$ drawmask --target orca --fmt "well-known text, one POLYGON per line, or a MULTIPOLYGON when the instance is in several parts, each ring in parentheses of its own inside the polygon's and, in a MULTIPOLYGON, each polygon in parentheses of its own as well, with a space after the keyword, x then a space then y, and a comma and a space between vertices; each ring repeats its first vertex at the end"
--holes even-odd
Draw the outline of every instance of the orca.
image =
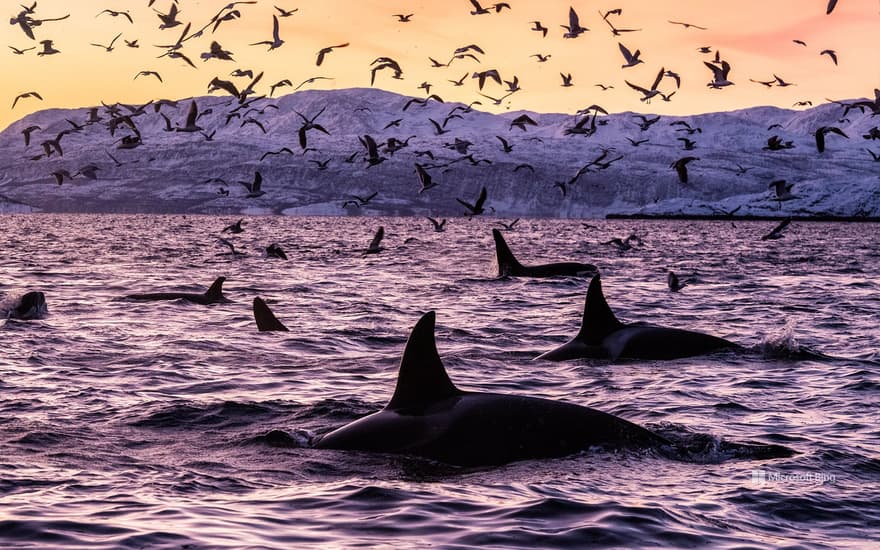
POLYGON ((270 331, 289 331, 289 329, 278 320, 265 302, 259 297, 255 297, 253 301, 253 313, 259 332, 270 331))
POLYGON ((125 296, 125 299, 147 301, 176 300, 180 299, 199 304, 205 305, 217 303, 227 303, 232 302, 224 296, 222 292, 222 285, 226 279, 221 276, 216 279, 205 293, 199 294, 195 293, 173 292, 165 292, 134 294, 125 296))
POLYGON ((573 262, 563 262, 529 266, 523 265, 515 258, 499 230, 492 229, 495 243, 499 277, 510 276, 537 277, 568 276, 578 276, 591 275, 597 273, 597 267, 593 265, 573 262))
POLYGON ((619 358, 652 359, 672 359, 699 355, 725 348, 740 347, 725 339, 702 333, 641 323, 624 324, 617 319, 607 303, 602 290, 600 276, 596 275, 592 279, 587 292, 581 329, 571 341, 555 349, 540 355, 537 359, 560 361, 577 358, 610 358, 615 361, 619 358))
POLYGON ((415 325, 404 350, 393 397, 383 409, 317 437, 312 444, 314 448, 402 454, 422 457, 457 466, 469 467, 497 465, 520 460, 560 457, 592 448, 637 449, 668 445, 666 439, 636 424, 604 412, 570 403, 526 396, 462 391, 452 383, 438 354, 434 337, 435 312, 427 312, 415 325))
POLYGON ((37 291, 29 291, 21 296, 5 313, 5 318, 10 319, 26 320, 39 319, 45 317, 48 313, 45 297, 43 292, 37 291))

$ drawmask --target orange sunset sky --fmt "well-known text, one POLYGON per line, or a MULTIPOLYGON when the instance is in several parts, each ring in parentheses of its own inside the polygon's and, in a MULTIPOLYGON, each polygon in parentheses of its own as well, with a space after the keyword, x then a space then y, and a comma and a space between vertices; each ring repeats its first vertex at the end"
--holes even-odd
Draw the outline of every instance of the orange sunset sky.
MULTIPOLYGON (((4 78, 0 82, 0 129, 33 111, 54 107, 81 107, 115 102, 138 103, 161 98, 175 99, 206 94, 209 81, 216 75, 245 87, 246 81, 228 76, 236 68, 265 72, 256 93, 268 93, 270 84, 289 78, 295 86, 311 76, 329 77, 303 89, 370 87, 370 63, 379 56, 393 57, 403 69, 403 80, 392 79, 390 71, 378 72, 375 87, 423 97, 422 81, 446 101, 482 101, 483 109, 573 112, 596 102, 611 112, 626 110, 675 114, 730 110, 762 104, 790 108, 796 102, 873 96, 873 89, 880 86, 880 0, 840 0, 835 10, 826 16, 827 0, 739 0, 733 3, 702 0, 639 0, 587 1, 509 0, 511 8, 476 16, 469 0, 419 1, 395 0, 263 0, 235 5, 241 16, 184 43, 180 51, 196 64, 196 70, 180 59, 156 58, 166 50, 154 46, 176 42, 185 25, 162 30, 156 10, 167 13, 173 0, 115 0, 39 0, 31 18, 46 19, 71 14, 67 19, 35 26, 33 41, 15 24, 0 26, 4 45, 20 49, 37 47, 20 55, 5 47, 2 53, 4 78), (517 75, 522 90, 506 98, 499 107, 478 95, 477 81, 471 73, 496 68, 506 81, 517 75), (639 101, 640 94, 626 86, 624 79, 648 88, 661 67, 680 73, 683 84, 668 103, 657 98, 649 105, 639 101), (731 66, 730 79, 736 84, 719 90, 706 88, 712 74, 704 65, 718 49, 731 66), (273 51, 250 43, 271 39, 274 6, 298 12, 279 19, 283 46, 273 51), (446 63, 456 48, 477 43, 485 52, 479 60, 457 59, 449 67, 431 68, 429 56, 446 63), (588 31, 573 40, 562 38, 571 5, 588 31), (235 62, 199 59, 214 39, 234 55, 235 62), (641 52, 644 63, 624 69, 618 42, 641 52), (608 16, 616 27, 642 30, 614 35, 599 13, 621 7, 622 14, 608 16), (775 73, 795 86, 766 88, 749 80, 772 80, 775 73), (330 53, 319 68, 314 62, 321 47, 351 43, 330 53), (43 39, 52 39, 59 54, 38 56, 43 39), (105 9, 128 12, 135 22, 98 13, 105 9), (549 29, 546 39, 530 28, 536 19, 549 29), (164 82, 151 77, 133 78, 141 70, 158 71, 164 82), (44 99, 22 98, 11 108, 17 94, 37 91, 44 99), (111 53, 90 43, 107 44, 122 32, 111 53), (571 73, 574 86, 562 87, 560 73, 571 73), (669 19, 704 26, 706 31, 672 24, 669 19), (837 51, 839 66, 820 52, 826 49, 837 51), (393 14, 413 14, 410 22, 400 23, 393 14), (551 54, 549 60, 540 64, 532 54, 551 54), (127 47, 123 40, 138 40, 139 48, 127 47), (463 87, 448 82, 466 75, 463 87), (711 47, 713 54, 698 53, 700 46, 711 47), (603 92, 596 83, 615 86, 603 92)), ((204 26, 228 4, 224 1, 179 0, 179 21, 192 23, 191 33, 204 26)), ((482 92, 495 98, 504 95, 505 87, 489 81, 482 92)), ((23 10, 18 0, 1 2, 10 19, 23 10)), ((672 79, 665 79, 659 87, 667 94, 676 89, 672 79)), ((292 92, 291 86, 277 89, 276 96, 292 92)))

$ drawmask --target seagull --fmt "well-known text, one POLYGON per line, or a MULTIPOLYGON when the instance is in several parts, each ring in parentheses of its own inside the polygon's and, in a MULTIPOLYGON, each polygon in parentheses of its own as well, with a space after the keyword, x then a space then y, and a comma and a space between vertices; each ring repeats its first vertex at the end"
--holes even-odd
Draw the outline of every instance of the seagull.
POLYGON ((292 86, 292 82, 288 79, 284 79, 280 81, 275 83, 270 86, 270 91, 269 98, 273 97, 274 92, 276 88, 286 86, 292 86))
POLYGON ((445 228, 447 221, 445 218, 439 222, 435 219, 430 217, 426 217, 432 224, 435 232, 443 232, 445 228))
POLYGON ((543 54, 537 53, 539 54, 533 54, 529 57, 536 57, 538 62, 542 63, 548 61, 551 56, 552 58, 552 54, 543 54))
POLYGON ((123 39, 123 40, 127 47, 134 48, 139 48, 140 46, 138 43, 138 39, 136 39, 132 41, 126 40, 128 39, 123 39))
POLYGON ((775 74, 773 74, 777 86, 782 87, 787 87, 795 84, 784 81, 782 78, 781 78, 775 74))
POLYGON ((831 14, 832 12, 835 8, 837 4, 838 0, 829 0, 826 10, 826 15, 831 14))
POLYGON ((692 161, 699 160, 699 157, 686 156, 688 157, 683 157, 671 163, 670 167, 674 169, 677 172, 679 179, 682 184, 686 184, 688 180, 687 164, 692 161))
POLYGON ((399 64, 391 58, 387 57, 379 57, 371 63, 371 87, 374 83, 376 74, 379 70, 390 69, 395 73, 391 77, 397 79, 402 79, 402 74, 403 72, 399 64))
POLYGON ((639 118, 642 122, 638 125, 642 131, 647 131, 653 124, 657 123, 660 119, 659 115, 653 118, 648 118, 643 115, 633 115, 633 118, 639 118))
POLYGON ((154 9, 162 23, 159 27, 160 30, 177 26, 183 23, 177 20, 177 16, 179 12, 176 2, 170 6, 169 13, 164 14, 154 9))
POLYGON ((396 14, 392 15, 398 19, 398 22, 404 22, 402 23, 410 22, 411 18, 414 14, 410 13, 412 14, 396 14))
POLYGON ((35 49, 35 47, 21 49, 11 46, 7 46, 11 49, 12 49, 14 54, 18 55, 22 55, 26 52, 35 49))
POLYGON ((433 182, 432 178, 423 165, 415 162, 415 167, 419 180, 421 186, 419 191, 419 195, 420 194, 438 185, 438 183, 433 182))
POLYGON ((484 206, 487 196, 487 191, 485 186, 483 186, 479 195, 474 204, 471 204, 456 197, 456 201, 465 206, 468 210, 467 216, 476 216, 485 212, 484 206))
POLYGON ((563 83, 560 85, 563 87, 569 87, 573 86, 572 81, 572 77, 571 73, 566 74, 560 73, 563 83))
POLYGON ((831 59, 835 65, 838 65, 838 60, 836 51, 831 49, 825 49, 820 52, 820 55, 828 55, 831 59))
POLYGON ((673 24, 680 25, 687 29, 690 28, 694 28, 700 30, 707 30, 707 28, 693 24, 683 22, 668 20, 669 23, 673 24))
POLYGON ((817 150, 820 153, 824 152, 825 148, 825 135, 829 133, 833 133, 848 139, 848 136, 840 129, 836 127, 826 126, 820 126, 815 132, 815 139, 817 150))
POLYGON ((209 52, 200 53, 201 58, 206 61, 212 58, 221 59, 219 60, 235 61, 232 57, 232 52, 224 50, 220 44, 216 41, 212 41, 209 52))
POLYGON ((787 183, 784 179, 772 181, 767 187, 774 189, 774 195, 773 199, 779 202, 781 208, 781 202, 798 198, 790 192, 794 184, 787 183))
POLYGON ((874 162, 880 162, 880 154, 875 153, 871 150, 866 148, 864 148, 865 151, 870 154, 870 155, 874 162))
POLYGON ((802 40, 796 39, 792 40, 793 43, 806 47, 807 46, 806 42, 802 40))
MULTIPOLYGON (((359 137, 360 142, 367 149, 367 155, 366 159, 369 167, 377 165, 386 160, 386 158, 379 155, 378 146, 374 139, 369 135, 365 134, 363 137, 359 137)), ((366 202, 362 203, 366 205, 366 202)))
POLYGON ((786 218, 769 232, 761 237, 761 240, 775 240, 783 237, 784 236, 782 232, 786 229, 791 222, 791 218, 786 218))
POLYGON ((43 99, 39 93, 35 91, 30 91, 32 92, 27 92, 20 94, 15 97, 12 105, 12 109, 14 109, 19 99, 23 99, 31 97, 35 98, 42 101, 43 99))
POLYGON ((526 114, 524 114, 519 116, 512 121, 510 123, 509 129, 516 127, 523 131, 527 131, 525 125, 538 126, 538 124, 526 114))
POLYGON ((275 49, 279 48, 284 44, 284 40, 280 39, 279 32, 279 23, 277 15, 273 15, 273 40, 269 41, 262 41, 255 43, 249 45, 262 45, 264 44, 269 45, 268 51, 271 51, 275 49))
POLYGON ((650 89, 646 89, 637 85, 631 83, 625 80, 626 84, 633 89, 640 92, 643 96, 639 101, 648 102, 654 97, 661 93, 657 88, 665 73, 665 69, 661 67, 661 68, 652 84, 650 89))
POLYGON ((38 131, 43 129, 37 125, 32 125, 23 129, 21 132, 23 134, 25 142, 25 147, 29 146, 31 134, 34 131, 38 131))
POLYGON ((543 37, 546 37, 548 30, 548 28, 547 28, 542 25, 540 21, 530 21, 533 25, 530 30, 541 32, 543 37))
POLYGON ((627 64, 625 64, 620 67, 625 68, 632 67, 644 62, 643 60, 639 59, 640 55, 640 50, 636 50, 635 53, 631 53, 629 49, 625 47, 622 43, 618 43, 619 48, 627 64))
POLYGON ((238 221, 225 227, 221 232, 226 232, 228 231, 234 234, 238 234, 243 232, 244 230, 242 227, 243 219, 239 219, 238 221))
POLYGON ((299 142, 303 151, 307 145, 307 139, 306 132, 313 129, 325 133, 327 136, 331 134, 322 126, 314 121, 323 113, 327 106, 323 106, 317 114, 310 119, 301 113, 294 111, 303 121, 303 123, 298 131, 299 142))
POLYGON ((43 46, 43 50, 37 53, 38 56, 51 55, 56 54, 61 52, 53 47, 53 40, 43 40, 39 42, 43 46))
POLYGON ((505 230, 511 231, 515 229, 515 225, 521 220, 518 218, 509 223, 501 222, 497 222, 497 224, 502 226, 505 230))
POLYGON ((509 144, 507 140, 500 136, 495 136, 501 143, 502 147, 502 151, 505 153, 509 153, 513 151, 513 146, 509 144))
POLYGON ((61 186, 65 178, 69 180, 74 178, 74 176, 70 174, 68 170, 62 169, 58 169, 50 174, 55 178, 57 184, 61 186))
POLYGON ((133 80, 138 78, 140 76, 153 76, 159 80, 161 82, 163 82, 162 78, 158 72, 154 71, 143 70, 143 71, 138 72, 135 76, 133 80))
POLYGON ((216 255, 230 255, 234 257, 238 255, 245 255, 245 253, 241 252, 235 250, 235 247, 233 243, 227 239, 222 237, 217 240, 218 244, 222 244, 226 246, 230 249, 230 253, 220 253, 216 255))
POLYGON ((204 129, 196 124, 198 116, 198 108, 195 100, 192 99, 185 122, 185 126, 181 127, 179 126, 175 128, 175 131, 180 132, 196 132, 204 129))
POLYGON ((285 10, 277 6, 273 6, 279 13, 279 17, 289 17, 291 16, 298 11, 298 7, 292 10, 285 10))
POLYGON ((313 83, 318 80, 332 80, 332 78, 328 77, 324 77, 319 76, 315 77, 312 77, 305 80, 298 85, 294 90, 295 91, 300 89, 304 85, 313 83))
POLYGON ((569 25, 562 25, 560 26, 568 31, 563 34, 563 38, 576 38, 584 32, 589 31, 589 29, 581 26, 579 22, 579 18, 573 7, 570 7, 569 16, 569 25))
POLYGON ((262 176, 259 171, 255 171, 254 181, 252 182, 237 181, 241 184, 249 191, 245 198, 255 198, 261 196, 265 194, 261 187, 262 183, 262 176))
POLYGON ((289 260, 287 256, 281 247, 277 243, 272 243, 264 249, 268 258, 276 258, 285 260, 289 260))
POLYGON ((317 53, 316 66, 320 66, 323 62, 325 56, 337 48, 341 48, 349 46, 349 42, 341 44, 327 47, 323 48, 317 53))
POLYGON ((363 256, 370 254, 377 254, 386 248, 379 245, 384 237, 384 226, 379 226, 368 248, 363 251, 363 256))
POLYGON ((689 280, 684 282, 680 282, 679 278, 673 271, 669 271, 667 275, 667 283, 668 289, 672 292, 676 292, 682 289, 686 286, 692 281, 689 280))
POLYGON ((286 152, 291 155, 294 154, 292 150, 286 147, 284 147, 277 151, 269 151, 265 153, 260 157, 261 163, 266 157, 271 156, 278 155, 286 152))
POLYGON ((726 60, 722 60, 720 67, 714 64, 715 63, 704 62, 704 65, 712 71, 713 75, 713 80, 708 83, 707 86, 716 89, 736 84, 727 78, 731 69, 730 65, 726 60))
POLYGON ((133 20, 131 16, 128 11, 116 11, 108 9, 104 9, 96 15, 96 18, 102 14, 107 13, 114 17, 123 16, 129 20, 129 22, 133 24, 133 20))

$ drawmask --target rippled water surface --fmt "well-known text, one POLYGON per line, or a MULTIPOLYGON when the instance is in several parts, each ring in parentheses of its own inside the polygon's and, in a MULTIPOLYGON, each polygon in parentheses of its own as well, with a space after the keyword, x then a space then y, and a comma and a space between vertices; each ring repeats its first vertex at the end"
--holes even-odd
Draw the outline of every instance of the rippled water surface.
POLYGON ((246 217, 242 235, 226 235, 245 256, 230 257, 216 240, 233 218, 166 216, 3 216, 0 293, 11 297, 30 289, 45 291, 50 315, 41 321, 8 321, 0 332, 0 547, 116 547, 549 548, 616 547, 827 548, 880 546, 880 327, 880 228, 875 225, 793 223, 783 240, 760 241, 773 224, 756 222, 663 222, 522 220, 506 238, 524 263, 570 260, 598 264, 609 303, 619 317, 709 332, 745 345, 748 350, 673 361, 531 361, 577 332, 587 279, 494 279, 491 220, 451 219, 446 232, 436 234, 425 219, 246 217), (309 449, 309 438, 384 407, 393 390, 400 353, 413 323, 427 310, 437 311, 437 345, 453 381, 463 389, 539 396, 593 406, 692 445, 692 455, 674 458, 649 451, 589 451, 559 459, 520 462, 494 468, 460 469, 416 458, 309 449), (202 306, 180 301, 137 303, 118 299, 129 293, 162 290, 202 291, 219 275, 227 276, 225 293, 234 303, 202 306), (764 460, 725 453, 724 442, 778 443, 797 451, 793 457, 764 460), (258 333, 250 312, 254 296, 266 299, 290 333, 258 333), (600 242, 635 232, 645 244, 624 253, 600 242), (696 280, 680 293, 670 293, 665 285, 666 269, 696 280), (364 258, 361 253, 381 223, 387 250, 364 258), (287 251, 289 261, 264 258, 260 250, 275 241, 287 251))

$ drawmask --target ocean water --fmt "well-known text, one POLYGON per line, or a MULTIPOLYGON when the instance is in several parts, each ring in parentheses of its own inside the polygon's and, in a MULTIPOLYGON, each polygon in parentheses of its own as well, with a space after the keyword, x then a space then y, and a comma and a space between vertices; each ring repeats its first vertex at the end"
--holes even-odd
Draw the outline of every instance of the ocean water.
POLYGON ((793 223, 782 240, 760 241, 772 222, 590 221, 523 220, 504 234, 522 262, 579 261, 599 265, 607 298, 617 317, 709 332, 744 345, 744 350, 665 362, 588 360, 552 363, 532 359, 569 339, 578 329, 588 279, 496 279, 490 219, 451 219, 444 233, 435 233, 424 218, 245 218, 243 234, 220 233, 235 217, 189 216, 3 215, 0 293, 9 299, 27 290, 44 290, 50 315, 35 321, 9 321, 0 328, 0 548, 582 548, 587 547, 880 548, 880 227, 869 224, 793 223), (412 457, 310 449, 310 438, 383 407, 393 391, 400 354, 413 323, 427 310, 437 311, 437 345, 451 378, 461 389, 519 394, 569 401, 613 413, 686 444, 691 451, 680 456, 644 451, 587 451, 563 458, 519 462, 492 468, 463 469, 412 457), (180 301, 136 303, 119 299, 128 293, 164 290, 201 291, 222 274, 230 304, 202 306, 180 301), (251 312, 252 297, 264 297, 290 333, 258 333, 251 312), (783 459, 730 451, 729 443, 781 444, 796 453, 783 459), (601 242, 637 233, 645 244, 623 253, 601 242), (365 257, 361 254, 379 225, 386 227, 385 251, 365 257), (694 281, 678 294, 666 290, 667 269, 694 281), (267 259, 260 251, 274 241, 282 246, 290 260, 267 259), (247 255, 223 255, 222 235, 247 255))

